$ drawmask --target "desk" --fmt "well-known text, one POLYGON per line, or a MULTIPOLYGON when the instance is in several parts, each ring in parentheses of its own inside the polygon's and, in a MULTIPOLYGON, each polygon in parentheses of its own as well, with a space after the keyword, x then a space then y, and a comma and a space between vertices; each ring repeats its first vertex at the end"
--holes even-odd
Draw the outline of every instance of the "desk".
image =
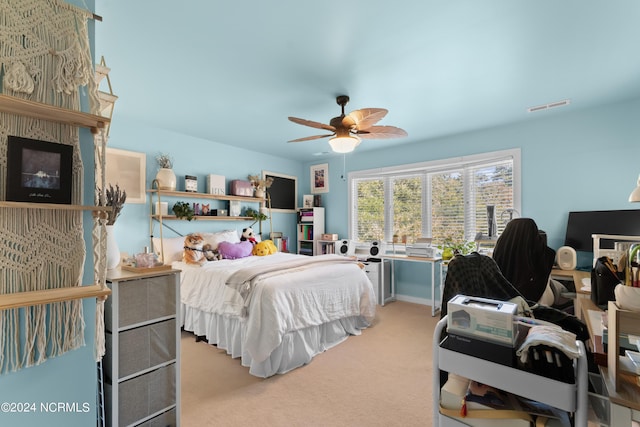
MULTIPOLYGON (((608 376, 608 368, 605 366, 599 366, 602 379, 610 401, 610 426, 628 426, 632 425, 632 421, 640 421, 640 388, 631 384, 625 384, 616 392, 615 382, 608 376)), ((597 361, 599 352, 604 352, 602 345, 602 337, 598 335, 598 331, 601 331, 601 327, 596 321, 601 310, 589 298, 582 303, 583 316, 588 327, 591 339, 590 344, 597 361)), ((604 355, 604 361, 606 361, 606 355, 604 355)))
POLYGON ((551 272, 551 279, 568 280, 572 280, 574 284, 576 292, 576 297, 574 300, 574 314, 579 318, 583 320, 582 313, 582 303, 585 299, 590 300, 591 296, 591 292, 589 291, 582 290, 582 278, 591 278, 591 272, 578 270, 565 270, 553 268, 551 272))
MULTIPOLYGON (((435 272, 436 264, 442 265, 442 258, 432 258, 411 256, 392 254, 386 254, 381 257, 384 260, 390 260, 391 266, 391 295, 392 299, 395 299, 395 261, 414 262, 426 263, 431 265, 430 276, 431 274, 431 306, 432 316, 435 316, 436 312, 440 310, 440 304, 436 305, 436 294, 435 272)), ((442 269, 440 269, 440 278, 439 282, 440 298, 442 297, 442 288, 443 284, 442 269)), ((382 263, 382 277, 384 277, 384 263, 382 263)))

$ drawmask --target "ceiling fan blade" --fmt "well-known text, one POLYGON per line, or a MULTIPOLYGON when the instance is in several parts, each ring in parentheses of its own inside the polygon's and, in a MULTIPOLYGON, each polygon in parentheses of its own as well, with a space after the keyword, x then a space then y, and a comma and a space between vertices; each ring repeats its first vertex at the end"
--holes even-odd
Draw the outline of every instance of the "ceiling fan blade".
POLYGON ((336 134, 329 134, 327 135, 318 135, 307 137, 300 138, 288 141, 286 141, 290 143, 295 142, 300 142, 318 139, 328 137, 334 136, 336 134))
POLYGON ((389 110, 378 108, 367 108, 353 111, 344 117, 342 122, 345 127, 354 128, 357 130, 365 130, 372 126, 380 120, 385 117, 389 110))
POLYGON ((409 135, 403 129, 392 126, 372 126, 364 131, 358 131, 354 133, 359 137, 363 139, 386 139, 403 137, 409 135))
POLYGON ((322 129, 330 131, 335 132, 336 129, 332 126, 325 124, 317 122, 304 119, 302 119, 294 117, 288 117, 289 120, 295 123, 315 128, 322 129))

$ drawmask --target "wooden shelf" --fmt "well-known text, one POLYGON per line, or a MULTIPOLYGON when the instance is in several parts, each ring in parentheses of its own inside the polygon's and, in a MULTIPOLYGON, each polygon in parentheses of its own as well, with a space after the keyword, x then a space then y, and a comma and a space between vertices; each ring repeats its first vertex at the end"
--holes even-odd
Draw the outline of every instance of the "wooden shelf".
POLYGON ((59 288, 35 291, 23 292, 19 292, 10 294, 0 295, 0 310, 4 310, 23 307, 33 306, 71 300, 87 298, 104 298, 111 294, 111 289, 97 285, 89 285, 87 286, 80 286, 68 288, 59 288))
MULTIPOLYGON (((229 221, 240 220, 244 221, 249 220, 253 220, 253 217, 235 216, 205 216, 199 215, 201 216, 194 216, 192 220, 203 220, 207 221, 214 220, 219 220, 229 221)), ((174 215, 162 215, 162 220, 185 220, 187 219, 179 218, 174 215)), ((152 218, 156 220, 160 220, 160 215, 152 215, 152 218)))
POLYGON ((7 201, 0 201, 0 207, 11 208, 23 208, 38 209, 61 210, 76 210, 99 211, 110 211, 112 207, 102 206, 94 206, 82 205, 64 204, 42 203, 23 202, 7 201))
MULTIPOLYGON (((218 195, 214 194, 180 191, 158 190, 154 189, 150 189, 146 192, 153 193, 157 193, 162 196, 179 197, 191 198, 206 199, 220 200, 227 201, 243 201, 248 202, 261 203, 265 201, 265 198, 244 196, 224 195, 218 195)), ((167 215, 163 217, 168 218, 167 215)))
MULTIPOLYGON (((619 309, 615 301, 609 301, 607 313, 608 317, 608 340, 607 357, 608 381, 614 386, 613 391, 618 392, 628 388, 628 383, 634 388, 636 397, 640 392, 640 387, 637 380, 637 375, 633 375, 627 370, 622 362, 623 358, 619 356, 620 348, 620 335, 640 335, 640 313, 632 311, 619 309), (633 379, 629 381, 628 375, 633 379)), ((634 409, 640 409, 637 400, 634 402, 630 402, 629 405, 635 404, 634 409)))
POLYGON ((89 128, 92 132, 96 133, 98 129, 103 128, 111 122, 109 118, 67 109, 46 104, 6 95, 0 95, 0 112, 4 112, 33 118, 75 126, 89 128))

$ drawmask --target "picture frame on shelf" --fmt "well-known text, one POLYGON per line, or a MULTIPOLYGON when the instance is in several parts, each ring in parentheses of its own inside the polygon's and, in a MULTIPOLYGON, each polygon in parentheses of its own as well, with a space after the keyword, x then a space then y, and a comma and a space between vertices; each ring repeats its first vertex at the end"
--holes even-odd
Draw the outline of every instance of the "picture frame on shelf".
POLYGON ((43 203, 71 204, 72 198, 73 146, 64 144, 14 136, 8 136, 7 145, 7 161, 6 200, 11 201, 43 203))
POLYGON ((327 193, 329 190, 329 168, 328 163, 323 163, 325 164, 314 165, 310 167, 310 172, 311 192, 315 194, 320 193, 327 193))
POLYGON ((229 202, 229 208, 228 215, 232 217, 239 217, 241 214, 241 206, 240 201, 232 200, 230 201, 229 202))
MULTIPOLYGON (((105 153, 105 174, 106 182, 114 185, 118 184, 120 188, 127 192, 127 196, 125 203, 132 203, 139 204, 146 203, 146 153, 138 152, 107 147, 105 153)), ((101 176, 101 165, 97 165, 96 176, 101 176)))
POLYGON ((314 195, 306 195, 306 193, 303 197, 303 208, 310 208, 314 207, 314 195))

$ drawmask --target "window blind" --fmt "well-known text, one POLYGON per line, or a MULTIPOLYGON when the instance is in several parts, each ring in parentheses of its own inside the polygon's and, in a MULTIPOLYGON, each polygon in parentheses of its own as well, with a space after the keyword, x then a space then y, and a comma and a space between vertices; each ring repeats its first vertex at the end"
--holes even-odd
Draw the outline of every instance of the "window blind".
POLYGON ((399 238, 406 235, 409 241, 422 236, 432 237, 436 245, 448 239, 456 241, 473 241, 477 233, 488 234, 487 205, 494 206, 497 219, 498 233, 504 228, 505 223, 499 216, 508 209, 519 209, 520 192, 519 150, 508 150, 508 152, 489 153, 463 158, 393 167, 388 169, 357 172, 349 174, 350 206, 349 238, 361 241, 381 240, 391 241, 396 234, 399 238))

